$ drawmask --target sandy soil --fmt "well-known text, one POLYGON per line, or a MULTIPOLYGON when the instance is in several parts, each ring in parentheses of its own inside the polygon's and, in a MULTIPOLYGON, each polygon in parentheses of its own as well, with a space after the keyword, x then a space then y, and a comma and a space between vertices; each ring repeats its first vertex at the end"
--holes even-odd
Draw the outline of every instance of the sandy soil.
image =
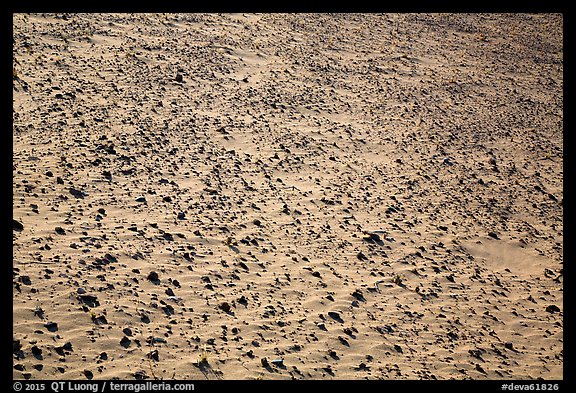
POLYGON ((563 379, 563 24, 562 15, 436 14, 223 14, 13 14, 13 378, 46 379, 563 379))

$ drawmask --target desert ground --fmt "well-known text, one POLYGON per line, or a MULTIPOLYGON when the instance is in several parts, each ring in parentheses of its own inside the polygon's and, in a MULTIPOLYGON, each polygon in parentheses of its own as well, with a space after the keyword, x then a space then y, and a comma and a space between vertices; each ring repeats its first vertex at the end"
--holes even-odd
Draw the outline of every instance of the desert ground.
POLYGON ((193 379, 440 379, 563 379, 563 16, 554 14, 93 14, 13 14, 13 379, 193 379))

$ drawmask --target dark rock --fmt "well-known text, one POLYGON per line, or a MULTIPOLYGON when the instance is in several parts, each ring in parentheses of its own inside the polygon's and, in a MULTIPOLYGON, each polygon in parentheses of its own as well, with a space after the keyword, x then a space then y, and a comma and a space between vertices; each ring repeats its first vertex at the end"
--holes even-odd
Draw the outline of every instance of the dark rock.
POLYGON ((270 368, 269 363, 266 357, 265 357, 261 359, 261 363, 263 367, 268 368, 269 366, 270 368))
POLYGON ((159 361, 159 354, 158 350, 153 350, 147 354, 147 357, 156 361, 159 361))
POLYGON ((52 177, 54 176, 52 172, 51 171, 47 171, 45 175, 48 177, 52 177))
POLYGON ((72 343, 68 342, 62 346, 58 347, 55 348, 55 350, 59 355, 64 356, 68 354, 73 351, 72 343))
POLYGON ((166 315, 170 316, 175 314, 175 312, 174 308, 170 305, 167 304, 163 306, 162 309, 166 315))
POLYGON ((124 347, 124 348, 128 348, 131 344, 131 340, 127 337, 125 336, 121 339, 120 344, 120 345, 124 347))
POLYGON ((134 378, 137 380, 144 380, 149 378, 145 371, 141 370, 134 373, 134 378))
POLYGON ((506 342, 505 344, 505 348, 511 350, 513 350, 513 343, 511 342, 506 342))
POLYGON ((20 340, 14 340, 13 338, 13 353, 15 354, 22 350, 22 346, 20 340))
POLYGON ((136 199, 136 202, 140 202, 142 203, 146 202, 146 201, 145 197, 140 197, 136 199))
POLYGON ((83 192, 79 190, 73 188, 69 188, 69 192, 75 197, 81 199, 83 199, 86 194, 83 192))
POLYGON ((339 313, 331 311, 327 313, 329 314, 328 315, 335 320, 341 323, 345 322, 344 321, 339 314, 339 313))
POLYGON ((363 240, 376 243, 378 242, 382 242, 381 238, 380 237, 377 233, 369 232, 371 233, 367 233, 363 238, 363 240))
POLYGON ((486 372, 480 364, 476 364, 476 370, 484 374, 488 374, 486 372))
POLYGON ((497 240, 499 239, 499 237, 497 233, 493 232, 489 232, 488 235, 488 236, 493 238, 497 240))
POLYGON ((108 324, 108 321, 104 315, 99 315, 101 316, 93 316, 92 318, 92 322, 93 322, 97 325, 104 325, 108 324))
POLYGON ((93 380, 93 373, 89 370, 84 370, 84 372, 83 372, 87 379, 91 380, 92 378, 93 380))
POLYGON ((385 244, 379 234, 380 233, 385 233, 381 231, 367 231, 369 232, 365 232, 365 234, 362 239, 367 242, 373 244, 380 245, 378 246, 382 246, 385 244))
POLYGON ((89 307, 93 308, 94 307, 98 307, 100 304, 96 296, 85 294, 78 296, 78 299, 83 303, 89 307))
POLYGON ((183 78, 182 74, 178 73, 177 74, 175 78, 175 81, 179 83, 182 83, 183 82, 183 78))
POLYGON ((389 325, 386 325, 382 327, 378 327, 374 328, 380 333, 383 334, 390 333, 394 332, 394 331, 393 327, 389 325))
POLYGON ((351 328, 345 328, 344 327, 343 332, 353 338, 355 338, 355 336, 351 328))
POLYGON ((25 285, 32 285, 31 280, 29 276, 24 275, 19 277, 18 281, 25 285))
POLYGON ((160 282, 159 276, 157 272, 153 271, 152 272, 151 271, 147 277, 148 280, 156 284, 159 284, 160 282))
POLYGON ((19 232, 23 231, 24 228, 22 224, 18 221, 13 219, 13 230, 19 232))
POLYGON ((239 302, 237 303, 243 304, 241 305, 247 306, 248 302, 247 298, 243 295, 237 300, 239 302))
POLYGON ((285 360, 282 359, 275 359, 270 362, 271 363, 276 366, 282 366, 284 365, 283 361, 285 360))
POLYGON ((42 354, 42 349, 41 349, 35 345, 31 348, 32 355, 33 354, 35 357, 40 358, 41 358, 42 354))
POLYGON ((60 227, 56 227, 55 230, 56 233, 60 235, 65 235, 66 233, 64 229, 60 227))
POLYGON ((244 270, 249 271, 249 267, 243 262, 241 260, 239 263, 239 266, 243 268, 244 270))
POLYGON ((362 293, 359 289, 356 289, 351 295, 355 298, 360 301, 366 301, 362 293))
POLYGON ((44 327, 51 332, 55 332, 58 331, 58 327, 57 323, 53 322, 49 322, 44 324, 44 327))
POLYGON ((484 361, 484 360, 481 355, 483 355, 482 354, 481 350, 477 349, 472 349, 468 350, 469 354, 474 357, 480 360, 484 361))
POLYGON ((225 302, 223 302, 217 307, 223 311, 227 313, 229 313, 231 311, 231 307, 229 303, 225 302))
POLYGON ((556 312, 560 312, 561 311, 560 308, 555 305, 550 305, 546 307, 546 311, 552 313, 556 312))

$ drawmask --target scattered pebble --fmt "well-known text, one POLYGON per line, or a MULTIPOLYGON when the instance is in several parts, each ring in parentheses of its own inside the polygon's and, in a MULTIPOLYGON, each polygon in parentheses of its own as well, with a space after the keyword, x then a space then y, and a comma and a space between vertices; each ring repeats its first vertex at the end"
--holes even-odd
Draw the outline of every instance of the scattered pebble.
POLYGON ((243 374, 264 379, 488 379, 562 379, 563 354, 562 285, 563 242, 562 133, 562 17, 552 13, 509 18, 500 15, 370 14, 162 14, 13 14, 13 221, 12 274, 13 296, 13 378, 18 379, 111 379, 229 379, 243 374), (211 360, 195 368, 188 365, 202 352, 211 360), (444 61, 460 51, 465 55, 454 64, 444 61))

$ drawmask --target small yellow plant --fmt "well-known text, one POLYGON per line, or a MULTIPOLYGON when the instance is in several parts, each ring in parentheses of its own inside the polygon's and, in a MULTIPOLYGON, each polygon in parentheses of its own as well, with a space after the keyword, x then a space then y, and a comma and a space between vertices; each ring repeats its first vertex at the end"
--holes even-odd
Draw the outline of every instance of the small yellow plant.
POLYGON ((202 352, 199 356, 197 363, 199 366, 208 364, 208 352, 206 348, 206 344, 204 344, 202 352))

